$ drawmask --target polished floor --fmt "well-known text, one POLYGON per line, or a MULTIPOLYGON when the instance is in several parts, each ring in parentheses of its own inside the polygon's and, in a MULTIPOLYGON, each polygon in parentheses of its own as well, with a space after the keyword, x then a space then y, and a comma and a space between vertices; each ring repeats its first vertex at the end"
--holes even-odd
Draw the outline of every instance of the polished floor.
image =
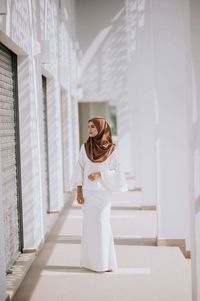
POLYGON ((95 301, 99 300, 128 301, 191 301, 191 281, 190 260, 184 258, 179 248, 175 247, 156 247, 156 228, 157 230, 156 211, 152 210, 140 210, 141 202, 141 193, 131 191, 123 194, 114 193, 111 220, 115 241, 119 269, 117 272, 97 273, 84 269, 79 268, 81 223, 82 219, 81 208, 74 202, 66 206, 55 225, 41 251, 35 260, 13 299, 15 301, 95 301))

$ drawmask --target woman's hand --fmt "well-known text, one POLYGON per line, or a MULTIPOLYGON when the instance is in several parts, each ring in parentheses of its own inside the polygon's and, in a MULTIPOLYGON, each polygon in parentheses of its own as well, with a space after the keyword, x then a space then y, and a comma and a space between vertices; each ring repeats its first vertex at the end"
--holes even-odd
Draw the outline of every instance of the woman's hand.
POLYGON ((84 199, 82 190, 82 186, 77 186, 77 191, 76 189, 77 195, 76 199, 77 197, 77 201, 79 204, 83 204, 84 203, 84 199))
POLYGON ((97 179, 101 177, 101 173, 99 172, 95 172, 91 173, 89 176, 88 174, 88 179, 91 181, 95 181, 97 179))

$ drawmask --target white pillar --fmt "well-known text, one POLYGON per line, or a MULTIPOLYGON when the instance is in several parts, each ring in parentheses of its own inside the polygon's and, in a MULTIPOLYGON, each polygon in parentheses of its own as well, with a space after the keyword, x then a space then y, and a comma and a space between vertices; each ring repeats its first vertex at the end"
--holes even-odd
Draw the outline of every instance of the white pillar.
POLYGON ((169 240, 173 239, 178 240, 186 240, 186 248, 189 249, 189 203, 188 146, 187 123, 187 114, 186 105, 188 98, 187 88, 188 90, 185 39, 185 19, 187 11, 186 8, 187 0, 172 0, 168 1, 162 0, 152 0, 152 13, 154 44, 155 87, 158 105, 157 128, 157 160, 158 182, 158 240, 169 240))
POLYGON ((137 15, 135 22, 135 26, 131 29, 135 34, 135 40, 132 41, 133 49, 130 54, 130 62, 128 70, 128 98, 132 114, 132 124, 131 128, 132 136, 132 150, 134 170, 135 180, 135 186, 142 189, 142 206, 149 206, 156 205, 156 179, 155 156, 155 131, 154 86, 154 77, 153 62, 152 43, 151 12, 150 1, 142 1, 135 6, 135 15, 137 15))
POLYGON ((34 76, 34 71, 32 58, 28 57, 18 56, 18 88, 19 110, 20 132, 20 144, 21 166, 22 199, 23 201, 23 223, 24 245, 24 249, 33 249, 37 248, 43 237, 43 208, 41 192, 40 174, 40 170, 38 130, 37 124, 38 120, 36 105, 37 99, 37 95, 34 84, 35 79, 34 76))
POLYGON ((67 125, 67 129, 68 151, 68 168, 69 182, 67 183, 68 189, 69 190, 71 189, 71 185, 70 182, 74 169, 74 161, 73 156, 74 158, 73 140, 73 129, 72 112, 72 101, 70 92, 68 89, 67 106, 68 107, 66 119, 67 125))
POLYGON ((142 188, 142 150, 141 137, 142 133, 141 122, 141 106, 139 98, 138 85, 137 62, 137 54, 135 50, 132 56, 127 73, 127 80, 128 78, 127 87, 127 100, 129 104, 129 108, 131 116, 130 125, 130 146, 132 162, 133 175, 134 175, 135 188, 142 188))
POLYGON ((140 102, 141 132, 141 176, 142 196, 142 200, 143 206, 147 206, 156 205, 156 181, 155 158, 155 129, 154 88, 154 75, 153 64, 152 41, 151 13, 150 1, 145 1, 144 7, 143 5, 138 7, 140 19, 138 23, 139 27, 138 29, 136 45, 137 49, 137 62, 138 84, 138 101, 140 102))
POLYGON ((68 132, 67 113, 68 115, 67 96, 67 92, 66 90, 62 90, 61 94, 62 112, 62 139, 63 157, 63 165, 64 189, 65 192, 68 191, 69 181, 70 181, 69 174, 69 149, 68 132))
POLYGON ((200 130, 199 126, 200 122, 200 106, 199 102, 200 96, 200 41, 199 37, 200 29, 200 2, 197 0, 190 0, 190 37, 192 60, 192 86, 193 98, 188 105, 188 111, 190 114, 189 120, 190 130, 190 140, 191 160, 190 164, 191 202, 191 247, 192 269, 192 281, 193 301, 196 301, 200 300, 200 183, 200 141, 198 137, 200 136, 200 130))
POLYGON ((47 86, 47 103, 48 125, 48 140, 49 162, 49 179, 50 185, 49 183, 50 191, 50 212, 58 211, 62 208, 63 204, 64 189, 63 188, 63 170, 62 163, 63 165, 62 143, 62 139, 61 134, 62 136, 61 121, 61 102, 60 98, 61 92, 59 89, 59 85, 57 81, 53 79, 49 79, 47 86))

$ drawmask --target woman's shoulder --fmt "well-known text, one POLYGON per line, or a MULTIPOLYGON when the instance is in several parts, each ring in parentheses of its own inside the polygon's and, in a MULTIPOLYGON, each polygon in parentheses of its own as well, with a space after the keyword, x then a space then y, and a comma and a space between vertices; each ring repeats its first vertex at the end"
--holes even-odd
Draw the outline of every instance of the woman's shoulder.
POLYGON ((116 144, 114 144, 114 149, 112 153, 116 153, 114 154, 118 153, 118 148, 116 144))
POLYGON ((84 151, 85 149, 85 144, 83 143, 80 148, 80 151, 84 151))
POLYGON ((82 156, 84 155, 85 149, 84 144, 82 144, 79 149, 79 156, 83 157, 82 156))
POLYGON ((80 152, 84 157, 86 154, 85 143, 83 143, 80 148, 80 152))
POLYGON ((115 146, 115 147, 110 156, 110 158, 114 158, 118 156, 118 149, 116 145, 115 146))

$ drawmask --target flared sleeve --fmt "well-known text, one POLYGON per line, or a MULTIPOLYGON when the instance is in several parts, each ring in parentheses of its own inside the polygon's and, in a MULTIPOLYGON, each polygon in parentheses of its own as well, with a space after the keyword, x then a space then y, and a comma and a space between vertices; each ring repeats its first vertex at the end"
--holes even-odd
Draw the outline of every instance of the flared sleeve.
POLYGON ((84 145, 82 145, 79 153, 79 157, 74 169, 74 171, 71 178, 70 184, 71 188, 75 188, 77 186, 82 186, 83 184, 83 172, 84 166, 83 153, 83 149, 84 145))
POLYGON ((126 180, 123 172, 121 168, 120 163, 119 155, 117 149, 116 149, 111 156, 110 159, 109 163, 107 168, 102 168, 104 169, 100 170, 101 174, 101 177, 103 184, 108 190, 113 191, 127 191, 128 189, 126 180))

